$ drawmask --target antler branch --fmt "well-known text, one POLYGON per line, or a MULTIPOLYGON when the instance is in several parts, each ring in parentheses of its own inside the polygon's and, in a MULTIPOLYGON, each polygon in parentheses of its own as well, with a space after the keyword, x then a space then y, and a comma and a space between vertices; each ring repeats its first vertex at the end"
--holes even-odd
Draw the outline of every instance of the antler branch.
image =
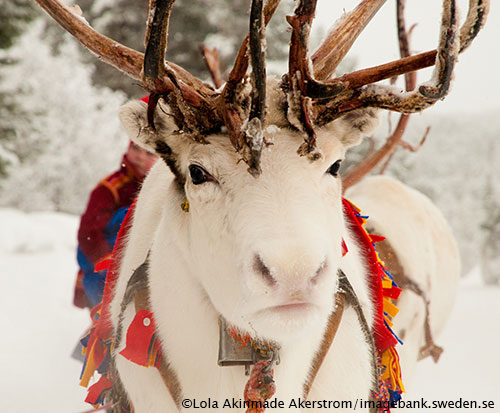
POLYGON ((96 31, 81 17, 73 13, 70 8, 60 3, 56 0, 36 0, 39 6, 43 9, 67 31, 83 44, 85 47, 98 56, 101 60, 125 73, 134 79, 139 80, 142 67, 143 58, 143 54, 120 44, 96 31))
POLYGON ((300 155, 305 155, 313 153, 316 148, 316 134, 314 128, 312 117, 312 104, 308 94, 308 83, 313 80, 310 71, 310 63, 308 53, 309 36, 316 9, 317 0, 301 0, 298 5, 293 16, 288 16, 287 19, 292 28, 292 33, 290 45, 288 83, 289 90, 287 94, 289 107, 289 120, 298 128, 302 130, 306 133, 305 142, 299 149, 300 155), (295 116, 297 117, 296 122, 294 122, 295 116))
MULTIPOLYGON (((397 147, 401 142, 409 121, 410 114, 401 114, 397 127, 382 147, 354 168, 343 180, 343 186, 344 190, 358 182, 375 168, 386 158, 391 158, 397 147)), ((401 57, 404 58, 408 57, 410 53, 409 39, 404 16, 404 12, 406 0, 397 0, 397 17, 398 39, 401 57)), ((407 91, 413 91, 416 87, 416 71, 405 73, 405 82, 407 91)))
POLYGON ((263 0, 252 0, 250 20, 249 42, 254 86, 252 94, 250 115, 248 123, 245 129, 245 144, 249 151, 248 159, 249 171, 252 175, 256 176, 260 174, 260 161, 261 153, 264 143, 264 134, 266 111, 266 78, 265 51, 263 45, 265 41, 265 27, 263 13, 263 0))
POLYGON ((325 80, 330 78, 339 64, 346 55, 359 35, 387 0, 364 0, 335 27, 328 36, 312 57, 315 78, 318 80, 325 80))
POLYGON ((145 43, 146 49, 144 57, 143 74, 143 83, 146 88, 150 90, 154 90, 164 85, 158 84, 165 75, 165 57, 167 46, 168 29, 170 16, 175 0, 150 0, 146 34, 145 39, 145 43))
POLYGON ((470 46, 470 45, 479 32, 483 27, 486 21, 490 6, 489 0, 469 0, 469 10, 465 21, 460 31, 460 53, 470 46))
MULTIPOLYGON (((223 119, 233 146, 240 153, 246 145, 246 139, 242 128, 244 121, 248 116, 244 111, 247 99, 245 95, 245 76, 249 66, 249 49, 250 35, 247 35, 244 40, 239 50, 235 63, 224 88, 218 100, 217 106, 220 114, 223 119)), ((263 16, 264 26, 267 26, 275 12, 281 0, 268 0, 263 9, 263 16)))
POLYGON ((346 91, 326 104, 318 101, 315 105, 317 113, 317 123, 321 125, 331 121, 345 112, 361 107, 373 106, 404 113, 411 113, 423 110, 446 96, 449 89, 452 71, 458 54, 467 47, 484 24, 489 8, 489 0, 470 0, 470 6, 467 18, 461 30, 460 39, 457 33, 457 13, 455 0, 444 0, 440 41, 438 50, 428 52, 405 58, 383 65, 355 72, 333 80, 346 85, 346 91), (402 93, 393 87, 374 85, 370 83, 433 65, 437 65, 429 85, 422 85, 417 91, 409 93, 402 93), (478 30, 470 30, 471 26, 478 30))
MULTIPOLYGON (((298 151, 315 159, 320 156, 315 151, 315 126, 325 124, 351 110, 361 107, 377 107, 407 113, 423 110, 445 96, 448 92, 453 68, 458 54, 467 48, 484 24, 489 10, 489 0, 469 0, 469 11, 463 27, 457 31, 456 0, 443 0, 443 15, 439 49, 414 56, 402 52, 402 59, 383 65, 354 72, 335 79, 329 79, 360 33, 386 0, 362 0, 358 6, 338 24, 310 60, 308 53, 309 34, 316 7, 317 0, 300 0, 294 15, 288 18, 292 31, 290 51, 289 72, 283 79, 282 88, 287 93, 289 107, 288 120, 306 134, 305 142, 298 151), (371 84, 380 80, 414 71, 435 64, 434 76, 431 81, 415 90, 410 85, 411 75, 407 75, 406 94, 392 87, 371 84)), ((252 173, 258 174, 260 154, 264 140, 266 79, 265 68, 264 31, 281 1, 268 0, 263 7, 263 0, 252 0, 250 35, 244 39, 224 90, 220 94, 180 67, 165 60, 169 19, 175 0, 150 0, 145 54, 130 49, 98 33, 90 27, 86 21, 56 0, 36 0, 38 4, 62 26, 101 59, 136 79, 141 79, 145 88, 151 92, 148 120, 153 121, 154 107, 160 97, 168 102, 178 126, 200 142, 204 136, 220 130, 223 123, 226 127, 232 144, 248 164, 252 173), (252 61, 253 92, 247 74, 250 57, 252 61)))
POLYGON ((427 85, 423 85, 413 92, 400 93, 395 87, 370 84, 356 89, 349 88, 344 94, 337 99, 332 100, 324 105, 318 104, 318 123, 322 124, 330 121, 337 117, 343 112, 360 107, 377 107, 404 113, 411 113, 423 110, 446 96, 451 80, 452 71, 459 52, 459 43, 457 23, 457 12, 455 0, 443 0, 443 13, 439 46, 436 56, 435 69, 431 80, 427 85))
POLYGON ((215 88, 218 89, 223 85, 223 81, 220 66, 220 61, 219 54, 216 48, 210 49, 206 46, 202 44, 200 47, 200 52, 201 52, 215 88))

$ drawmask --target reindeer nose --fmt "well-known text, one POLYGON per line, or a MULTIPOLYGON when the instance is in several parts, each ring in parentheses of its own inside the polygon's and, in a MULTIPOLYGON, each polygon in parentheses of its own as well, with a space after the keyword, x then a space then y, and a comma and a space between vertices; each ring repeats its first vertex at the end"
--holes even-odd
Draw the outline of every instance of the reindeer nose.
POLYGON ((256 254, 254 257, 253 264, 253 268, 255 272, 261 276, 265 280, 268 285, 273 286, 277 284, 276 280, 273 276, 270 269, 265 264, 260 256, 261 255, 256 254))
MULTIPOLYGON (((256 274, 260 275, 265 282, 270 286, 274 286, 279 283, 273 271, 266 264, 262 258, 259 254, 255 254, 253 261, 253 269, 256 274)), ((316 270, 312 272, 306 271, 310 273, 308 281, 312 284, 316 285, 321 276, 325 271, 327 267, 327 261, 325 258, 316 270)))

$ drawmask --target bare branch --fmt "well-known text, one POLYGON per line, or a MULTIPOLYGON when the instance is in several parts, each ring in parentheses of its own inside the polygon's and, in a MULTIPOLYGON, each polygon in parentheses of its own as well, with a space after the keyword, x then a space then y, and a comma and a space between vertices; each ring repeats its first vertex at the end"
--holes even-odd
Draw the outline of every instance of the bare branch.
MULTIPOLYGON (((417 152, 422 147, 426 140, 428 136, 431 129, 430 127, 427 127, 425 132, 422 138, 418 144, 416 145, 412 145, 409 143, 403 140, 400 141, 399 144, 402 148, 411 152, 417 152)), ((380 174, 384 174, 390 163, 396 151, 393 151, 387 158, 379 173, 380 174)))

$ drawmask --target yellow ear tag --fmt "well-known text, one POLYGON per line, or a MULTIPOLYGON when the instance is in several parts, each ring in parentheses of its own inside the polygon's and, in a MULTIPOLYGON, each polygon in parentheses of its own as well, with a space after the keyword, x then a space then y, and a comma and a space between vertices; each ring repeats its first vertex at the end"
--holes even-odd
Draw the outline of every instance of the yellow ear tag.
POLYGON ((188 200, 184 201, 181 205, 181 209, 185 212, 189 212, 189 201, 188 200))

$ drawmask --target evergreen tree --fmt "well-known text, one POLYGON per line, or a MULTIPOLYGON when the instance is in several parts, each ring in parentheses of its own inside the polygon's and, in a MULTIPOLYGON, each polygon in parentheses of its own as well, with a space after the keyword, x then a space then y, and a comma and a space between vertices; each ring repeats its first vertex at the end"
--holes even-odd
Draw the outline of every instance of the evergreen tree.
POLYGON ((7 52, 7 56, 15 63, 4 68, 0 88, 9 99, 9 105, 20 107, 22 112, 17 111, 14 117, 8 119, 14 136, 6 143, 1 143, 0 147, 10 162, 8 177, 0 180, 0 205, 27 210, 55 210, 76 213, 81 212, 92 186, 117 166, 127 142, 126 134, 119 128, 118 109, 125 99, 123 95, 102 87, 96 88, 91 81, 93 66, 82 64, 79 46, 68 34, 59 46, 60 53, 56 55, 47 39, 43 20, 38 20, 7 52))
POLYGON ((25 30, 27 24, 36 16, 38 12, 35 8, 34 3, 29 0, 0 0, 0 21, 2 22, 0 25, 0 49, 6 49, 11 47, 16 38, 25 30))
MULTIPOLYGON (((32 2, 28 0, 0 0, 0 43, 0 52, 11 47, 17 38, 25 29, 28 23, 36 16, 37 12, 32 2)), ((1 89, 0 92, 0 178, 7 176, 7 168, 14 160, 11 152, 5 147, 9 145, 14 145, 15 131, 11 120, 15 117, 26 122, 28 121, 28 116, 10 95, 1 89)), ((15 63, 1 52, 0 57, 0 82, 2 78, 2 73, 4 69, 15 63)), ((25 156, 24 150, 19 153, 21 157, 25 156)))

